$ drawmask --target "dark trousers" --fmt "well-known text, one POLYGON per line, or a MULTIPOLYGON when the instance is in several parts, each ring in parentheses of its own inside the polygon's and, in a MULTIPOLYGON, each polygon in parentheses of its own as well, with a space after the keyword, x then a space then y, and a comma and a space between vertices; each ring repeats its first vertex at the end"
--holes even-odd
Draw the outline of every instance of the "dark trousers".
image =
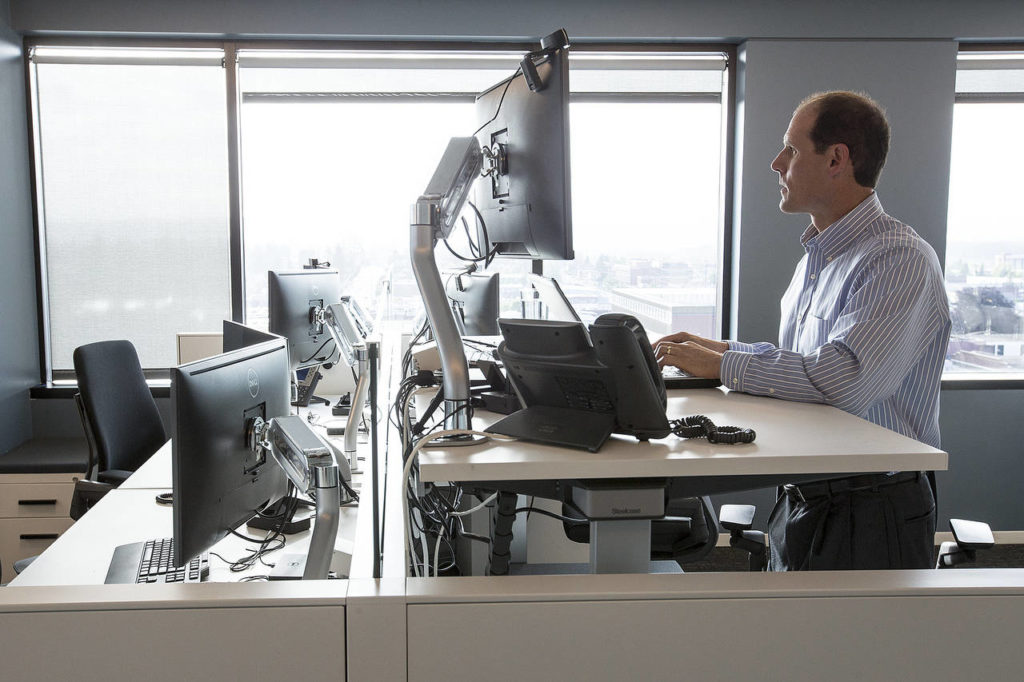
POLYGON ((854 477, 837 481, 780 488, 780 495, 769 519, 769 571, 868 569, 927 568, 933 567, 934 536, 936 519, 934 499, 926 474, 904 474, 895 479, 882 475, 854 477))

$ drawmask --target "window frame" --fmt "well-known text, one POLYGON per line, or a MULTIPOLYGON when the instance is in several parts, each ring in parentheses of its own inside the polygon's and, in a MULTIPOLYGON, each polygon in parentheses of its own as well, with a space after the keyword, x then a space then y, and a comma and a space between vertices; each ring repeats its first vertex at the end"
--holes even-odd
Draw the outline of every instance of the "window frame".
MULTIPOLYGON (((993 372, 990 376, 979 373, 966 373, 959 377, 954 373, 943 373, 941 380, 941 390, 1024 390, 1024 375, 993 372)), ((965 103, 1002 103, 1007 102, 1024 104, 1024 92, 970 93, 954 91, 954 104, 965 103)), ((1024 53, 1024 43, 1011 42, 1009 43, 961 43, 958 47, 958 54, 1011 52, 1024 53)), ((948 247, 943 259, 943 272, 945 277, 945 266, 948 259, 948 247)))
MULTIPOLYGON (((535 48, 535 43, 514 41, 334 40, 232 40, 121 38, 91 38, 75 36, 27 36, 23 42, 26 95, 26 115, 30 144, 29 156, 36 273, 36 290, 41 390, 34 390, 32 397, 41 397, 50 389, 66 392, 75 390, 73 379, 66 377, 67 370, 59 370, 57 378, 51 365, 46 262, 43 211, 41 155, 37 122, 38 108, 36 79, 31 56, 35 47, 163 48, 169 49, 210 48, 222 50, 227 114, 229 234, 231 319, 244 323, 245 309, 244 234, 242 220, 240 137, 241 94, 238 81, 238 52, 244 50, 349 50, 370 52, 419 51, 465 51, 526 52, 535 48)), ((726 87, 721 94, 723 134, 720 177, 720 299, 717 303, 722 337, 727 337, 731 314, 734 182, 737 46, 729 43, 688 42, 638 42, 599 40, 574 40, 572 46, 573 52, 640 53, 713 53, 725 56, 726 87)), ((144 370, 151 383, 167 385, 170 368, 149 368, 144 370)), ((645 95, 624 93, 598 96, 601 100, 629 101, 645 95)), ((531 269, 543 275, 543 261, 534 260, 531 269)), ((590 101, 595 98, 585 95, 576 101, 590 101)), ((694 95, 698 102, 707 95, 694 95)))

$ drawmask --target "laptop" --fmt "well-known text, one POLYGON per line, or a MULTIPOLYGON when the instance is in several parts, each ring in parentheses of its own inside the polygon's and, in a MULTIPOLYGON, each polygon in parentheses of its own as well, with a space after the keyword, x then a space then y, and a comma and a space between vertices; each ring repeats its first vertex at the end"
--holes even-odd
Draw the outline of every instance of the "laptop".
MULTIPOLYGON (((571 322, 582 322, 580 317, 555 279, 534 274, 530 274, 527 279, 547 313, 546 319, 571 322)), ((662 376, 666 389, 681 389, 712 388, 722 385, 719 380, 693 376, 678 368, 666 365, 662 370, 662 376)))

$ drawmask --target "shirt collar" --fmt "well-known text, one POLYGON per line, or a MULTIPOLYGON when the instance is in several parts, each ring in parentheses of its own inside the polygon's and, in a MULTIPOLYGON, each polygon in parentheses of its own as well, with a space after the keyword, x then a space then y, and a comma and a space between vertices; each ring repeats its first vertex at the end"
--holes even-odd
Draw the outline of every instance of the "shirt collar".
POLYGON ((819 231, 813 224, 809 225, 801 237, 801 242, 805 249, 809 251, 813 248, 819 249, 824 257, 830 259, 846 248, 865 227, 884 213, 876 192, 872 191, 870 195, 853 209, 837 221, 829 226, 825 230, 819 231))

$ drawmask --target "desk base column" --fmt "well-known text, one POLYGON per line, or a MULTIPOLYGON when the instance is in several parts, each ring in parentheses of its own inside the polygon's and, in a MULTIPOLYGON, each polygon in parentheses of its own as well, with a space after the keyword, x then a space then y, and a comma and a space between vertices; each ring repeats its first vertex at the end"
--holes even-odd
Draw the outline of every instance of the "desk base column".
POLYGON ((590 573, 648 573, 650 564, 651 524, 649 519, 643 520, 625 520, 591 521, 590 526, 590 573))

